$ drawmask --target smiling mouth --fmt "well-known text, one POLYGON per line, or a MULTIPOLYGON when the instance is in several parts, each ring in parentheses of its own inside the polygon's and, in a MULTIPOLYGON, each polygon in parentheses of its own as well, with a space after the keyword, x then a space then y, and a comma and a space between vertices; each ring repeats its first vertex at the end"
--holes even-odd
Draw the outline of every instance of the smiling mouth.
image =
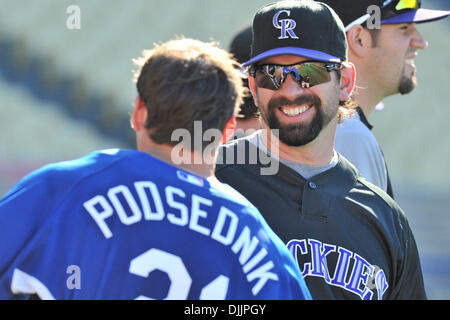
POLYGON ((304 105, 306 106, 292 107, 279 107, 278 109, 286 115, 292 117, 297 116, 305 112, 313 106, 311 105, 304 105))

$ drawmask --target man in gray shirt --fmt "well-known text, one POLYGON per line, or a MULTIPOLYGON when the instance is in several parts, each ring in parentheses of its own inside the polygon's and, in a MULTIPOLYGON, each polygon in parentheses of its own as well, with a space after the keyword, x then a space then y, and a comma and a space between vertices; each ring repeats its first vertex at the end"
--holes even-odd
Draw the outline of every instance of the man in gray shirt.
POLYGON ((358 103, 357 114, 338 125, 336 134, 335 149, 355 165, 364 177, 387 192, 392 197, 394 195, 383 153, 375 137, 371 131, 373 127, 368 120, 375 108, 385 97, 396 94, 407 94, 416 88, 416 68, 414 61, 418 51, 426 48, 428 44, 416 28, 416 24, 438 20, 448 16, 450 11, 429 10, 421 8, 421 0, 317 0, 327 4, 335 10, 346 27, 347 41, 349 49, 349 61, 355 64, 357 72, 356 85, 358 89, 353 96, 354 100, 358 103), (376 20, 375 13, 379 13, 380 25, 375 24, 376 20), (373 13, 371 18, 368 12, 373 13))

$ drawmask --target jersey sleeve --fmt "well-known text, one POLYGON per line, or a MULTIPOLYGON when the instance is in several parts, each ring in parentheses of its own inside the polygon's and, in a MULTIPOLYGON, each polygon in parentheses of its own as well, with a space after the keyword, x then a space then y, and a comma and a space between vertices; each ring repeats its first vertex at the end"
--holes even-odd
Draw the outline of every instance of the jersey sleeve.
POLYGON ((14 269, 20 265, 24 259, 24 251, 30 250, 30 244, 38 235, 40 229, 47 219, 53 196, 52 191, 48 189, 39 174, 33 174, 25 178, 10 190, 0 201, 0 299, 7 299, 12 297, 11 285, 14 269), (42 199, 47 199, 47 201, 42 201, 42 199))
POLYGON ((387 190, 387 173, 383 155, 374 137, 345 126, 348 123, 345 123, 338 125, 335 142, 335 150, 345 157, 348 160, 358 169, 362 176, 385 191, 387 190))
POLYGON ((392 294, 391 299, 402 300, 423 300, 427 299, 424 284, 420 260, 418 251, 415 239, 406 218, 401 214, 401 232, 403 239, 401 239, 402 244, 401 249, 402 251, 399 255, 396 273, 397 275, 395 285, 392 294))
POLYGON ((262 290, 257 299, 273 299, 277 296, 279 300, 312 300, 310 292, 302 275, 297 263, 284 243, 269 226, 263 217, 259 212, 256 207, 250 204, 246 209, 257 221, 260 227, 258 234, 262 242, 266 241, 266 245, 271 254, 276 265, 273 267, 276 271, 278 279, 277 284, 271 287, 267 287, 267 290, 262 290))

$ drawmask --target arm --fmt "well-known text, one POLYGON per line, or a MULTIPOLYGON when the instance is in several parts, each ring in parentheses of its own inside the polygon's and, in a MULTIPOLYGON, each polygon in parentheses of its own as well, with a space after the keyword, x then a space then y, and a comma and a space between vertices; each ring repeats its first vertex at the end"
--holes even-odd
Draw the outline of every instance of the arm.
MULTIPOLYGON (((37 236, 40 228, 46 219, 48 210, 42 202, 43 199, 51 199, 52 196, 48 193, 44 182, 36 177, 35 175, 31 175, 20 182, 7 193, 4 198, 0 200, 0 299, 11 299, 16 292, 12 292, 12 284, 13 278, 18 279, 16 269, 22 268, 21 264, 27 256, 26 252, 29 252, 34 240, 37 236)), ((28 267, 31 267, 33 261, 28 261, 28 267)), ((25 290, 21 290, 22 293, 32 293, 25 290)), ((25 288, 27 284, 23 284, 20 288, 25 288)))
POLYGON ((397 269, 396 272, 396 281, 392 293, 391 299, 404 300, 423 300, 427 299, 424 284, 420 260, 418 251, 415 239, 406 218, 402 214, 401 219, 401 233, 403 237, 401 240, 401 252, 399 252, 397 269))

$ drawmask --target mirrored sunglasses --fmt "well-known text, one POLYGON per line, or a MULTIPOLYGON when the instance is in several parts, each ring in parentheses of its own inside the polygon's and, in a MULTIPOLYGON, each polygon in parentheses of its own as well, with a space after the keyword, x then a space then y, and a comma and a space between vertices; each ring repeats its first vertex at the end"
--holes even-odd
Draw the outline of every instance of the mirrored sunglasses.
POLYGON ((257 87, 273 90, 279 89, 284 82, 288 75, 292 75, 293 79, 303 88, 308 88, 331 81, 330 71, 342 69, 342 64, 320 62, 316 61, 304 61, 302 62, 290 65, 265 64, 257 65, 253 65, 248 68, 249 75, 255 78, 255 83, 257 87))

